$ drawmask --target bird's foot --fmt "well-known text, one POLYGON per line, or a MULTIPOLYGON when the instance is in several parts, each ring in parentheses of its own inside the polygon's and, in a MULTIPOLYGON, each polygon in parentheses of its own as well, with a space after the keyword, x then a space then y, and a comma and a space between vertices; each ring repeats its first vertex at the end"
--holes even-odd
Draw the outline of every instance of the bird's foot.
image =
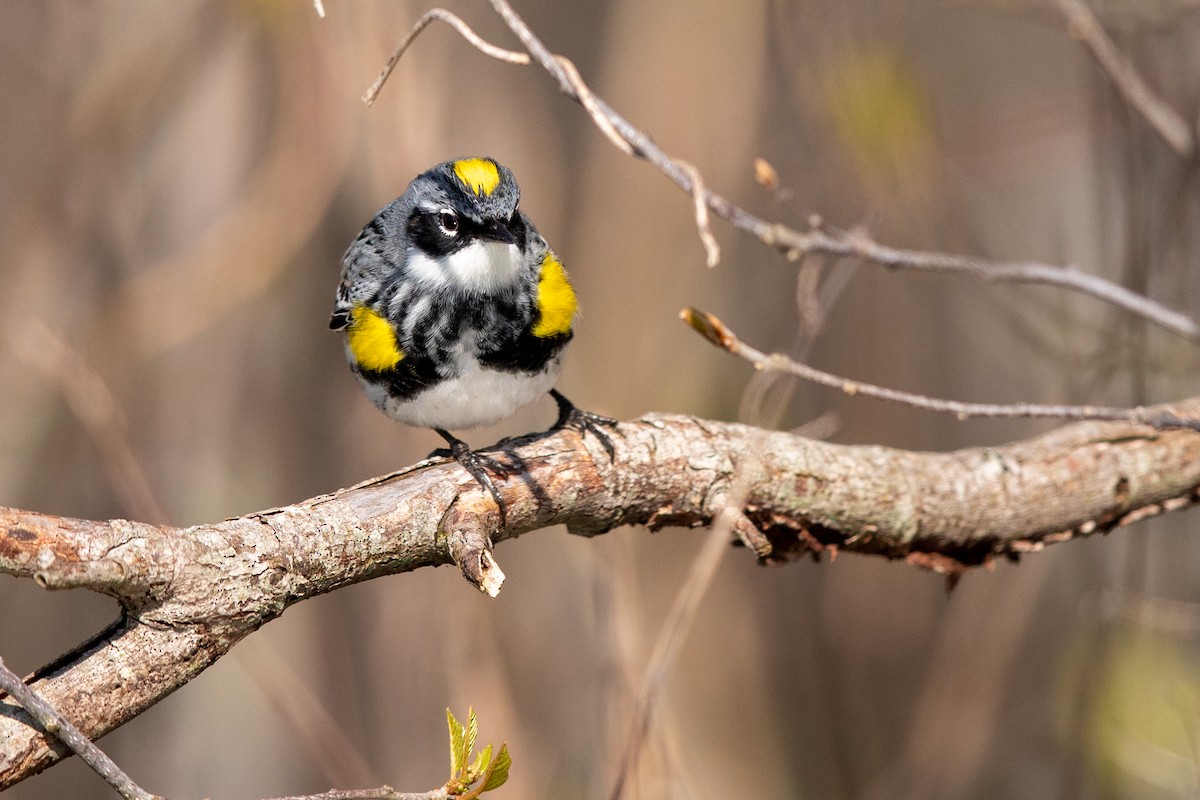
POLYGON ((507 508, 504 500, 494 482, 490 473, 506 476, 516 471, 514 467, 485 454, 472 450, 468 444, 442 429, 434 429, 450 444, 449 448, 439 448, 431 453, 429 457, 449 457, 458 462, 483 488, 489 492, 498 506, 500 527, 504 527, 506 523, 507 508))
POLYGON ((619 421, 600 414, 579 409, 568 399, 554 388, 549 391, 558 406, 559 415, 553 427, 554 429, 569 428, 579 431, 583 435, 590 433, 596 438, 607 453, 611 462, 615 457, 615 449, 605 428, 615 428, 619 421))

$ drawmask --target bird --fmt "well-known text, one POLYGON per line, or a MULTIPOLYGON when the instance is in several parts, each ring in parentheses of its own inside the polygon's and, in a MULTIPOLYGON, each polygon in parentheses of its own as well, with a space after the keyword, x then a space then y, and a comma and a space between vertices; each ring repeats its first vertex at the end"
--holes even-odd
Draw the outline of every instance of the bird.
POLYGON ((344 332, 344 350, 351 369, 370 401, 392 420, 437 432, 449 447, 430 454, 452 457, 491 495, 498 507, 501 528, 506 524, 507 507, 490 474, 509 475, 513 467, 473 448, 450 432, 498 423, 547 393, 556 401, 559 415, 552 429, 567 427, 595 436, 612 459, 615 450, 604 428, 613 428, 616 420, 580 409, 555 388, 566 348, 573 337, 578 301, 564 266, 519 206, 520 190, 512 171, 489 157, 466 157, 439 163, 414 178, 401 195, 378 212, 346 249, 329 328, 344 332))

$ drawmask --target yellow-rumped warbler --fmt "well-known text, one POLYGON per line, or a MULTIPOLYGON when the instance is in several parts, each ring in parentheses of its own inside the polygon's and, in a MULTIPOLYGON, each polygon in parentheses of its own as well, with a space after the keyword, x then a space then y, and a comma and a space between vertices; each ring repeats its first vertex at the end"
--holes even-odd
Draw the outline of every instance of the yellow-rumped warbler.
POLYGON ((597 436, 611 456, 612 444, 599 426, 616 424, 611 419, 580 410, 553 388, 565 348, 572 337, 577 301, 562 264, 518 206, 519 188, 510 170, 489 158, 465 158, 440 164, 417 176, 402 195, 376 214, 345 252, 330 328, 346 331, 345 350, 352 369, 372 402, 391 418, 412 426, 432 428, 448 442, 450 454, 495 498, 504 525, 506 507, 488 472, 510 473, 511 467, 476 451, 447 431, 495 423, 549 391, 560 411, 554 427, 571 426, 597 436))

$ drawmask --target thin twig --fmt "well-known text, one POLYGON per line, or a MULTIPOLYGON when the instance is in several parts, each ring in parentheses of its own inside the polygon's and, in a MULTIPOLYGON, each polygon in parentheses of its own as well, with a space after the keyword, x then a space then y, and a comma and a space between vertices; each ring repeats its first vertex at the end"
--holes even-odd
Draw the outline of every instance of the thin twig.
POLYGON ((274 798, 270 800, 449 800, 452 796, 443 788, 423 793, 405 793, 396 791, 392 787, 385 785, 376 789, 354 790, 334 790, 314 795, 292 796, 274 798))
POLYGON ((789 229, 780 229, 780 242, 791 241, 795 246, 797 255, 816 253, 860 258, 890 268, 939 273, 955 273, 972 275, 986 282, 1003 282, 1048 285, 1071 290, 1097 298, 1185 337, 1200 340, 1200 323, 1185 315, 1167 308, 1145 296, 1072 266, 1062 267, 1030 262, 998 262, 964 256, 934 252, 897 249, 874 241, 862 231, 835 232, 816 227, 805 234, 789 229))
POLYGON ((80 757, 86 764, 127 800, 164 800, 160 796, 151 794, 142 789, 103 752, 97 746, 6 666, 0 658, 0 689, 9 695, 32 716, 46 733, 53 735, 80 757))
POLYGON ((1125 101, 1143 117, 1159 137, 1182 159, 1190 160, 1196 152, 1196 136, 1187 122, 1152 90, 1139 74, 1129 59, 1123 55, 1084 0, 1056 0, 1058 6, 1066 18, 1072 35, 1083 43, 1125 101))
POLYGON ((402 42, 397 47, 379 75, 362 97, 362 101, 369 106, 373 104, 380 90, 394 69, 400 58, 422 30, 434 20, 439 20, 448 24, 473 46, 487 56, 513 64, 526 65, 530 63, 528 54, 509 50, 490 44, 476 33, 459 17, 450 11, 440 8, 435 8, 430 10, 419 19, 402 42))
POLYGON ((790 359, 781 354, 766 354, 744 343, 716 317, 705 312, 689 308, 681 311, 681 318, 712 343, 752 363, 756 368, 779 371, 853 395, 861 395, 898 403, 936 412, 953 414, 961 419, 972 417, 1003 418, 1043 418, 1123 422, 1149 426, 1157 430, 1185 429, 1200 432, 1200 418, 1185 418, 1166 411, 1152 411, 1143 407, 1126 408, 1094 406, 1034 404, 1030 403, 998 404, 973 403, 940 399, 852 380, 822 371, 790 359))
POLYGON ((585 83, 573 62, 565 56, 557 55, 555 57, 571 90, 568 94, 578 101, 592 118, 597 127, 610 141, 618 149, 627 155, 636 155, 630 144, 616 128, 610 120, 598 98, 585 83))
POLYGON ((718 265, 720 258, 720 248, 712 232, 709 220, 708 208, 705 199, 705 187, 701 176, 697 168, 688 162, 677 160, 678 164, 689 173, 692 183, 692 192, 695 220, 699 236, 706 252, 706 262, 709 269, 718 265))
MULTIPOLYGON (((660 148, 650 137, 629 122, 588 88, 569 61, 552 53, 505 0, 490 0, 491 4, 536 61, 557 81, 561 92, 582 105, 605 136, 624 153, 646 159, 682 189, 701 194, 707 207, 716 215, 767 244, 796 257, 809 253, 849 256, 895 268, 966 273, 987 281, 1046 284, 1093 296, 1183 337, 1200 340, 1200 322, 1100 277, 1073 268, 1034 263, 996 262, 976 258, 898 249, 878 244, 861 234, 835 233, 819 230, 803 232, 756 217, 715 192, 697 185, 692 172, 660 148)), ((372 98, 397 59, 431 15, 442 18, 450 13, 435 8, 417 25, 364 98, 372 98)), ((476 48, 505 52, 454 25, 476 48)))

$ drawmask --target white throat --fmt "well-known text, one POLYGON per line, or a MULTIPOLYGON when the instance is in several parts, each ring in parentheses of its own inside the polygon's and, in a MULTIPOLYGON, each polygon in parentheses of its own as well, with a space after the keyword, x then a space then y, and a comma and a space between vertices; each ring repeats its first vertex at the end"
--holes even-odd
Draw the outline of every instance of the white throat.
POLYGON ((435 259, 418 250, 411 251, 408 264, 410 275, 432 286, 454 285, 459 288, 481 292, 489 292, 510 286, 519 274, 522 262, 521 253, 515 244, 490 241, 475 241, 466 247, 447 256, 435 259))

